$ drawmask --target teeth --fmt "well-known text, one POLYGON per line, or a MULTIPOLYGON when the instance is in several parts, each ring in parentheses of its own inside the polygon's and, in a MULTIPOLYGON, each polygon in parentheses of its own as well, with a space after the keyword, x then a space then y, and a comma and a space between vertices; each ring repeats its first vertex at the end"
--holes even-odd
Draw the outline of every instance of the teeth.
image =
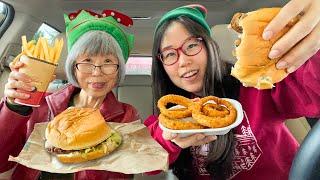
POLYGON ((184 74, 183 73, 183 77, 189 77, 197 73, 197 70, 193 70, 193 71, 188 72, 184 74))

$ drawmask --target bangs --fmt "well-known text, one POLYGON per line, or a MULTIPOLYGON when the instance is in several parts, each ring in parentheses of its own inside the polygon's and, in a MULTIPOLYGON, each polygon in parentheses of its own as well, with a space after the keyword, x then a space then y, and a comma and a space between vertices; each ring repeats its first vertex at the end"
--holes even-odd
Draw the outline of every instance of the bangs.
POLYGON ((87 35, 83 36, 78 41, 76 45, 79 47, 75 48, 79 51, 78 55, 83 54, 90 56, 94 56, 103 55, 101 56, 108 55, 112 55, 119 58, 118 55, 116 45, 117 45, 114 39, 108 34, 101 31, 97 31, 93 32, 88 32, 87 35), (104 38, 100 38, 103 33, 104 38))

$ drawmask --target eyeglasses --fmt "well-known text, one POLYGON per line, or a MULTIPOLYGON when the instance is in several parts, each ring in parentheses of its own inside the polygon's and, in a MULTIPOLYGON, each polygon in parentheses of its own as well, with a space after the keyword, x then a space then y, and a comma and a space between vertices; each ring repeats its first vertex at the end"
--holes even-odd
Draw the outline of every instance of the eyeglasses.
POLYGON ((78 63, 74 66, 80 71, 78 72, 85 73, 89 74, 93 72, 98 67, 99 67, 102 73, 106 75, 114 74, 118 70, 119 66, 118 64, 103 64, 99 66, 93 65, 95 64, 85 63, 78 63))
POLYGON ((188 56, 194 56, 201 52, 203 46, 201 42, 204 40, 200 37, 191 37, 184 41, 184 42, 181 46, 177 48, 173 48, 165 49, 165 50, 158 54, 158 58, 162 61, 163 64, 168 66, 171 65, 175 64, 178 60, 179 59, 179 55, 178 50, 179 50, 184 54, 188 56))

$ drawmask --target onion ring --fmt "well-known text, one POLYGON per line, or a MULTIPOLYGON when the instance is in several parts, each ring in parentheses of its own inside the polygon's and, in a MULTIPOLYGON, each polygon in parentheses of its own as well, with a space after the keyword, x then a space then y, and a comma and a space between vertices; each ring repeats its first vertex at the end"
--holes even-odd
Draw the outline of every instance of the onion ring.
POLYGON ((157 105, 160 110, 161 113, 166 116, 170 118, 180 119, 181 118, 190 117, 192 112, 190 108, 189 110, 189 107, 193 102, 189 99, 185 97, 178 95, 174 95, 170 94, 172 95, 167 95, 160 98, 157 105), (167 103, 171 103, 180 105, 185 107, 187 109, 183 110, 170 110, 165 107, 169 104, 167 103))
POLYGON ((207 103, 202 106, 202 110, 205 115, 208 116, 213 117, 217 116, 219 117, 223 117, 229 114, 231 112, 226 107, 219 104, 207 103))
POLYGON ((192 116, 199 124, 212 128, 216 128, 225 127, 231 124, 235 121, 237 113, 236 109, 235 109, 231 103, 225 100, 218 98, 214 96, 209 96, 207 97, 202 98, 197 102, 193 103, 192 108, 192 116), (208 100, 212 100, 214 101, 218 104, 222 104, 223 105, 229 110, 229 114, 222 117, 220 116, 213 116, 213 117, 205 115, 206 114, 202 111, 202 107, 208 100))
POLYGON ((160 114, 158 118, 159 118, 160 123, 167 128, 177 130, 195 129, 200 129, 207 128, 197 123, 199 122, 193 121, 187 121, 183 119, 177 119, 166 117, 165 115, 161 114, 160 114))

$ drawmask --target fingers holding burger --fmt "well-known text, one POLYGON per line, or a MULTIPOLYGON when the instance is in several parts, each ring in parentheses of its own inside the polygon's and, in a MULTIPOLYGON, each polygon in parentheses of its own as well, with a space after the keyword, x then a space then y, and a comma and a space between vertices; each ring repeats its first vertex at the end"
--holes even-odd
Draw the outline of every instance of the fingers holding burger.
POLYGON ((289 31, 292 26, 299 20, 299 15, 291 21, 277 34, 272 38, 266 41, 262 37, 263 31, 270 21, 280 12, 281 8, 264 8, 258 10, 246 13, 236 13, 233 17, 230 24, 231 28, 239 33, 239 39, 235 41, 236 48, 234 54, 237 58, 237 62, 232 69, 231 74, 242 82, 243 85, 247 87, 254 87, 258 89, 271 89, 275 83, 279 82, 285 78, 288 74, 285 70, 280 70, 276 68, 276 64, 281 57, 273 59, 269 59, 268 55, 274 43, 289 31))

